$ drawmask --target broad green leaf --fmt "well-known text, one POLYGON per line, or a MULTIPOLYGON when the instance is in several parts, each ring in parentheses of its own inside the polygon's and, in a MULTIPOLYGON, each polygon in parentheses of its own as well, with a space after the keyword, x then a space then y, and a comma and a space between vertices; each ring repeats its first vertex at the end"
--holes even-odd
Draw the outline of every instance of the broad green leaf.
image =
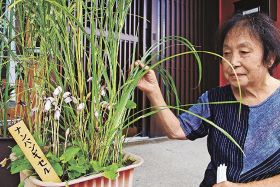
POLYGON ((17 157, 23 156, 23 153, 18 145, 16 145, 12 148, 12 152, 16 154, 17 157))
POLYGON ((88 160, 84 158, 86 157, 82 156, 80 157, 79 155, 77 162, 78 160, 78 165, 83 167, 84 169, 89 170, 90 168, 90 164, 88 160))
POLYGON ((54 162, 59 162, 60 161, 59 158, 52 154, 51 150, 50 152, 48 152, 46 156, 51 163, 51 161, 54 162))
POLYGON ((82 166, 77 164, 78 165, 71 165, 68 167, 68 171, 74 171, 78 172, 82 174, 85 174, 87 170, 86 167, 82 166))
POLYGON ((86 160, 84 156, 80 156, 78 159, 79 166, 80 165, 86 165, 88 161, 86 160))
POLYGON ((81 173, 78 172, 74 170, 70 171, 72 170, 68 170, 68 175, 70 180, 73 179, 75 179, 81 176, 81 173))
POLYGON ((106 167, 104 172, 104 176, 109 179, 113 180, 116 179, 117 175, 117 171, 119 167, 120 166, 116 163, 113 163, 113 164, 106 167))
POLYGON ((103 173, 106 178, 113 180, 115 180, 117 176, 117 173, 113 171, 106 171, 103 173))
POLYGON ((104 167, 101 167, 100 163, 97 161, 91 161, 91 164, 94 170, 95 171, 99 172, 103 171, 104 167))
POLYGON ((115 171, 116 172, 120 166, 118 165, 120 164, 114 163, 110 165, 105 168, 106 172, 108 170, 115 171))
POLYGON ((18 185, 18 187, 24 187, 24 183, 25 185, 24 181, 21 181, 18 185))
POLYGON ((78 162, 73 158, 69 160, 68 163, 70 165, 74 165, 78 162))
POLYGON ((11 174, 19 173, 19 172, 24 170, 28 170, 32 169, 32 167, 28 160, 24 159, 20 159, 13 161, 11 164, 11 170, 10 168, 11 174))
POLYGON ((127 109, 134 109, 138 106, 137 105, 134 101, 130 100, 128 100, 126 106, 127 109))
POLYGON ((50 161, 50 163, 57 174, 58 176, 62 176, 63 174, 63 170, 61 165, 57 162, 50 161))
POLYGON ((77 154, 80 150, 80 148, 76 147, 71 147, 67 148, 65 152, 61 155, 60 160, 63 162, 61 163, 65 163, 67 162, 76 156, 77 154))

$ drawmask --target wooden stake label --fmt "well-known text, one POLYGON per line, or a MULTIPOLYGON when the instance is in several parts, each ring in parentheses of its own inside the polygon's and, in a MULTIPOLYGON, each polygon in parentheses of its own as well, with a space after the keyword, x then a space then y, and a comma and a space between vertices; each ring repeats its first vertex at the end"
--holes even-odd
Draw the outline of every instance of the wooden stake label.
POLYGON ((26 157, 33 167, 43 182, 61 182, 60 178, 58 176, 53 168, 40 148, 36 142, 28 129, 23 121, 20 121, 20 122, 8 128, 9 131, 12 136, 23 152, 26 157))

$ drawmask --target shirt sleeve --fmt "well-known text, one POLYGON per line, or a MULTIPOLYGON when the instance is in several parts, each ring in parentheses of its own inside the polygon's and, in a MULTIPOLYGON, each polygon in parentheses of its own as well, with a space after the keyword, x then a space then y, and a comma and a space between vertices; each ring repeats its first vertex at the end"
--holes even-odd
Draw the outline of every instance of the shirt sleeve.
MULTIPOLYGON (((189 140, 193 140, 206 136, 208 133, 208 125, 205 123, 203 123, 203 120, 189 113, 185 112, 178 116, 179 121, 182 128, 186 136, 189 140)), ((210 116, 210 108, 208 102, 208 92, 206 92, 200 96, 197 103, 187 110, 198 115, 204 118, 209 118, 210 116)))

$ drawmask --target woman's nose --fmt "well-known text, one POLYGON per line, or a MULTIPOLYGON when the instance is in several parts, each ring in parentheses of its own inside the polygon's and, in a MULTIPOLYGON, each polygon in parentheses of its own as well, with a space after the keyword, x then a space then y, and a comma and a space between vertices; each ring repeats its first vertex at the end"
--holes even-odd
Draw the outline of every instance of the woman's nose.
POLYGON ((240 57, 237 55, 233 54, 231 57, 230 62, 233 67, 236 68, 240 66, 241 66, 240 57))

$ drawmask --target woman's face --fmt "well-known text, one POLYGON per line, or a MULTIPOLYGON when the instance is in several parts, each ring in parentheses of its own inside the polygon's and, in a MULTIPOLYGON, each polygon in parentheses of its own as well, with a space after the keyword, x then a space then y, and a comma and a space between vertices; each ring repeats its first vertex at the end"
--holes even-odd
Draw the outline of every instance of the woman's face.
POLYGON ((233 70, 227 62, 223 61, 222 63, 224 75, 230 84, 235 87, 238 87, 237 79, 239 80, 240 86, 244 88, 257 86, 260 82, 265 80, 266 75, 269 75, 268 70, 263 64, 263 47, 258 38, 252 35, 247 28, 243 28, 236 26, 231 29, 226 36, 224 41, 223 48, 223 57, 229 61, 234 68, 237 75, 236 77, 233 70))

